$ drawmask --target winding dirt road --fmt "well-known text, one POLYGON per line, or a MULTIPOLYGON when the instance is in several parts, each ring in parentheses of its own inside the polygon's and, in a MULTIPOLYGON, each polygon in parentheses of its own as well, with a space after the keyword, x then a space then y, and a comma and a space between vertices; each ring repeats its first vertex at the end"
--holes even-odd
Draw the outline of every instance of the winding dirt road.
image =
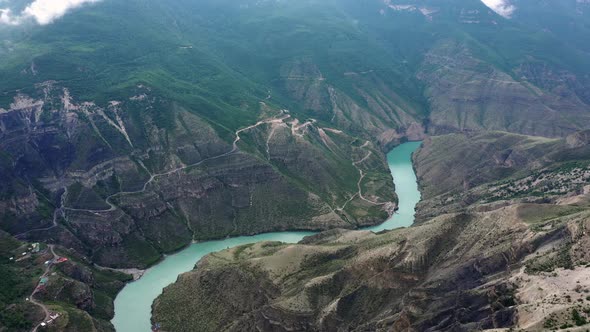
MULTIPOLYGON (((79 209, 66 207, 67 191, 65 187, 61 198, 60 207, 54 211, 53 222, 51 226, 43 228, 32 230, 16 235, 17 239, 33 232, 44 231, 50 230, 58 226, 57 219, 60 213, 65 219, 65 211, 74 211, 91 213, 96 214, 116 211, 119 207, 112 202, 113 198, 129 195, 140 194, 146 192, 149 185, 154 182, 157 178, 168 176, 190 168, 198 166, 206 162, 228 156, 238 151, 238 144, 241 139, 240 134, 265 124, 284 123, 287 119, 291 118, 292 115, 286 114, 281 117, 264 119, 250 126, 240 129, 235 132, 235 138, 232 144, 232 149, 225 153, 212 157, 204 159, 198 162, 173 169, 162 173, 152 174, 148 171, 150 177, 144 184, 140 190, 119 192, 106 197, 105 202, 110 208, 101 210, 91 209, 79 209)), ((375 202, 363 196, 362 189, 362 182, 366 175, 359 165, 371 157, 373 152, 369 151, 365 157, 353 163, 353 165, 359 172, 360 177, 357 183, 358 192, 351 196, 342 206, 332 210, 339 211, 343 211, 349 203, 357 197, 370 204, 380 206, 388 203, 383 203, 375 202)), ((298 136, 302 135, 296 131, 314 124, 317 120, 312 120, 300 125, 297 120, 291 123, 293 134, 298 136)), ((366 141, 360 148, 362 149, 367 148, 370 142, 366 141)), ((342 132, 327 128, 325 129, 337 132, 342 132)), ((145 167, 142 162, 140 166, 145 167)))
MULTIPOLYGON (((36 332, 42 323, 50 319, 50 312, 46 305, 34 299, 34 295, 38 293, 39 289, 37 286, 31 294, 29 298, 31 303, 35 304, 43 310, 45 314, 45 317, 42 322, 41 322, 32 329, 32 332, 36 332)), ((44 278, 48 276, 51 270, 52 265, 50 264, 45 267, 45 270, 43 274, 40 278, 44 278)), ((60 257, 55 253, 53 245, 49 245, 50 252, 53 255, 52 260, 55 261, 60 257)))
POLYGON ((60 198, 60 206, 56 209, 54 211, 53 216, 52 225, 48 227, 30 230, 26 232, 15 235, 14 237, 18 239, 21 239, 22 237, 34 232, 45 231, 51 230, 52 229, 58 226, 57 219, 60 213, 63 217, 65 217, 64 208, 65 204, 65 200, 67 196, 67 187, 66 189, 65 187, 64 192, 60 198))
MULTIPOLYGON (((348 204, 358 196, 362 200, 370 204, 377 206, 382 206, 387 204, 387 202, 380 203, 370 200, 363 196, 362 189, 362 182, 366 175, 362 169, 358 165, 362 163, 368 159, 372 156, 373 152, 369 150, 366 156, 361 159, 351 164, 358 170, 360 177, 357 183, 357 187, 358 191, 350 198, 345 202, 343 206, 336 209, 338 211, 343 211, 348 204)), ((367 148, 370 143, 371 142, 367 141, 360 147, 362 149, 367 148)))
POLYGON ((105 201, 111 208, 103 210, 81 209, 77 209, 64 207, 63 209, 70 211, 76 211, 94 213, 102 213, 115 211, 118 207, 110 201, 114 198, 122 196, 144 193, 147 189, 148 185, 158 178, 168 176, 190 168, 198 166, 206 162, 228 156, 238 151, 238 143, 241 139, 240 134, 264 124, 275 123, 279 123, 291 117, 290 115, 286 115, 280 118, 273 118, 262 120, 253 125, 240 129, 235 132, 236 137, 232 144, 232 149, 225 153, 212 157, 204 159, 198 162, 180 167, 174 169, 166 172, 156 174, 152 174, 147 182, 143 185, 142 189, 137 191, 119 192, 111 195, 106 198, 105 201))

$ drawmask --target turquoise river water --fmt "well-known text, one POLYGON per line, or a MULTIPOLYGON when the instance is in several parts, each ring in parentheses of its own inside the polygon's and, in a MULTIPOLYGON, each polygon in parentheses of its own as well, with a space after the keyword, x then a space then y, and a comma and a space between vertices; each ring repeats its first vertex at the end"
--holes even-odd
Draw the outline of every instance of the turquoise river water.
MULTIPOLYGON (((206 242, 196 243, 177 253, 166 257, 163 261, 149 269, 142 278, 125 286, 115 300, 115 315, 112 321, 117 332, 146 332, 151 330, 150 320, 152 302, 161 294, 164 287, 176 281, 179 274, 192 270, 197 261, 209 253, 240 245, 262 241, 281 241, 287 243, 296 243, 306 236, 315 234, 311 232, 279 232, 262 234, 254 236, 246 236, 206 242)), ((410 226, 414 221, 415 207, 421 198, 411 159, 412 153, 420 146, 421 142, 410 142, 398 146, 387 155, 388 163, 391 170, 399 199, 399 211, 383 224, 365 229, 376 232, 410 226)))

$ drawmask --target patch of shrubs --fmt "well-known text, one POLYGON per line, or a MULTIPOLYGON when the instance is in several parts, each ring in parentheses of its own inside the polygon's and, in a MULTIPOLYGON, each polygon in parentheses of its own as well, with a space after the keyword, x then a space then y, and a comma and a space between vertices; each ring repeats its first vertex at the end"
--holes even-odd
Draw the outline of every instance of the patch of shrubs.
POLYGON ((580 314, 577 309, 573 309, 572 312, 572 318, 577 326, 582 326, 587 324, 588 322, 586 318, 580 315, 580 314))

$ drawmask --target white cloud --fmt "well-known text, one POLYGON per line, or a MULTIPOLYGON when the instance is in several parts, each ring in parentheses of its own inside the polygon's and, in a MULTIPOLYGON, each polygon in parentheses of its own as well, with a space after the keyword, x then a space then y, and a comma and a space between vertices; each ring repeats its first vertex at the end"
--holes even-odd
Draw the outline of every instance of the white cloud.
POLYGON ((0 24, 18 25, 27 20, 32 19, 40 25, 46 25, 63 16, 69 11, 79 7, 87 3, 93 3, 101 0, 35 0, 26 7, 20 14, 16 15, 8 8, 4 9, 0 9, 0 24))
POLYGON ((86 3, 93 3, 99 0, 36 0, 28 6, 27 6, 23 12, 24 15, 33 17, 38 23, 42 25, 50 23, 66 14, 67 11, 81 6, 86 3))
POLYGON ((11 10, 7 8, 5 9, 0 9, 0 24, 13 25, 18 25, 21 21, 17 18, 19 17, 14 17, 11 10))
POLYGON ((506 18, 510 18, 513 13, 516 9, 516 7, 511 4, 510 4, 509 0, 481 0, 484 4, 497 13, 502 16, 506 18))

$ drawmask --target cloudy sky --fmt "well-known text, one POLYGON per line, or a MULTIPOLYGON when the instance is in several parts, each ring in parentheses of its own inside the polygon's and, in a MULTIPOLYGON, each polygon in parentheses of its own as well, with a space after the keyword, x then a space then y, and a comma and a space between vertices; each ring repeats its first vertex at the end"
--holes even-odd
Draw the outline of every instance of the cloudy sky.
POLYGON ((25 9, 16 13, 6 6, 11 2, 8 0, 0 0, 0 24, 18 25, 28 20, 32 20, 41 25, 49 24, 50 23, 66 14, 70 10, 79 7, 87 3, 92 3, 100 0, 33 0, 25 9))
MULTIPOLYGON (((17 25, 27 21, 32 20, 41 25, 45 25, 51 23, 64 15, 70 10, 81 6, 88 3, 93 3, 101 0, 34 0, 23 10, 19 12, 13 12, 8 6, 11 0, 0 0, 0 24, 17 25)), ((509 0, 480 0, 485 4, 499 14, 505 17, 510 17, 516 8, 510 4, 509 0)))
POLYGON ((510 17, 515 10, 516 8, 512 5, 511 5, 509 0, 482 0, 487 6, 499 14, 505 17, 510 17))

